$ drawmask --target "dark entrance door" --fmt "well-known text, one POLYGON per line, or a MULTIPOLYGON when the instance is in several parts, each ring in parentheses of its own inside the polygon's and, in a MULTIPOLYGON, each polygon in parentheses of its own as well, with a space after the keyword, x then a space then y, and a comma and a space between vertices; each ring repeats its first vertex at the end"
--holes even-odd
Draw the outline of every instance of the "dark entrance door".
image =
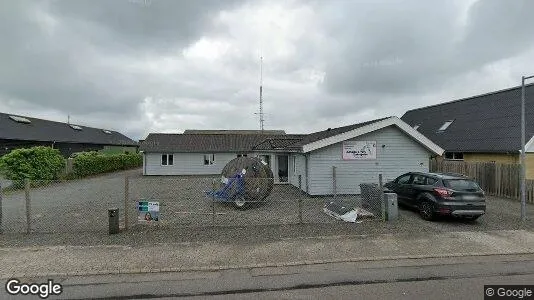
POLYGON ((288 182, 288 160, 289 156, 287 155, 278 155, 278 173, 279 181, 282 182, 288 182))

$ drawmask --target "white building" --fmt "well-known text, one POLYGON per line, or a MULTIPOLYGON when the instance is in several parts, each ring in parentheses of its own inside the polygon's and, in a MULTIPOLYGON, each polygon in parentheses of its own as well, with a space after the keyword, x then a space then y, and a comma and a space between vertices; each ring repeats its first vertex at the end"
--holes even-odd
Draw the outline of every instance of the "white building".
POLYGON ((391 179, 410 171, 429 172, 429 161, 432 156, 441 155, 444 150, 397 117, 390 117, 303 135, 286 134, 282 132, 232 131, 208 131, 186 132, 182 134, 149 134, 140 147, 144 157, 143 175, 219 175, 226 163, 240 155, 259 156, 272 167, 276 183, 289 183, 301 189, 310 195, 325 195, 333 193, 333 181, 335 176, 337 194, 360 194, 359 183, 378 182, 378 177, 381 173, 385 179, 391 179))

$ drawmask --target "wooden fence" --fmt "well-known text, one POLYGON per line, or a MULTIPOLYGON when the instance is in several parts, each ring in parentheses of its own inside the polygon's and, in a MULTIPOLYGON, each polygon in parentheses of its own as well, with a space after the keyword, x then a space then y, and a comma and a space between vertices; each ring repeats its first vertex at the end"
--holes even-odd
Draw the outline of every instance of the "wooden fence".
MULTIPOLYGON (((479 163, 471 163, 460 161, 441 161, 431 160, 430 165, 431 172, 447 172, 463 174, 475 180, 488 195, 517 199, 520 199, 520 165, 516 164, 479 163)), ((534 203, 534 180, 526 180, 527 202, 534 203)))

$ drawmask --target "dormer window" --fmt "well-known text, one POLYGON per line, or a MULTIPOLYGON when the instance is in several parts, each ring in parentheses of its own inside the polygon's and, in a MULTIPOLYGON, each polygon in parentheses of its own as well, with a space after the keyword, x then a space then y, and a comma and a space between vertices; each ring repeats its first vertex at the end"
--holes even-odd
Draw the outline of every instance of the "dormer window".
POLYGON ((112 134, 112 132, 108 130, 101 130, 105 133, 108 134, 112 134))
POLYGON ((81 131, 82 129, 83 128, 77 125, 69 124, 70 127, 75 130, 81 131))
POLYGON ((30 124, 31 122, 30 120, 24 117, 17 116, 11 115, 10 114, 9 118, 14 121, 20 123, 26 124, 30 124))
POLYGON ((421 124, 417 124, 413 126, 413 129, 418 130, 418 128, 419 128, 421 124))
POLYGON ((453 122, 455 120, 449 120, 445 122, 445 123, 437 130, 441 132, 446 130, 453 122))

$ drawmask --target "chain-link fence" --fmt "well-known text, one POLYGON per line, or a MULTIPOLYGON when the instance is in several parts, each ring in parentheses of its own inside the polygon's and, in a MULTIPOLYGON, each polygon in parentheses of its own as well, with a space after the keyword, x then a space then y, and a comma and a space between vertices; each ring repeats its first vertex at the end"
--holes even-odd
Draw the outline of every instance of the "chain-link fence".
POLYGON ((3 232, 22 233, 87 232, 106 232, 109 228, 108 209, 119 208, 119 227, 125 229, 153 225, 174 228, 222 226, 275 225, 294 224, 333 223, 342 222, 331 213, 341 214, 333 208, 342 207, 347 211, 358 209, 359 217, 369 217, 361 213, 366 210, 370 212, 374 210, 364 206, 371 203, 359 195, 340 195, 310 196, 297 187, 290 184, 275 184, 272 178, 256 179, 243 182, 242 186, 223 183, 220 177, 208 176, 110 176, 68 181, 47 181, 37 180, 20 182, 0 192, 1 226, 3 232), (158 204, 156 211, 141 208, 140 202, 158 204))

